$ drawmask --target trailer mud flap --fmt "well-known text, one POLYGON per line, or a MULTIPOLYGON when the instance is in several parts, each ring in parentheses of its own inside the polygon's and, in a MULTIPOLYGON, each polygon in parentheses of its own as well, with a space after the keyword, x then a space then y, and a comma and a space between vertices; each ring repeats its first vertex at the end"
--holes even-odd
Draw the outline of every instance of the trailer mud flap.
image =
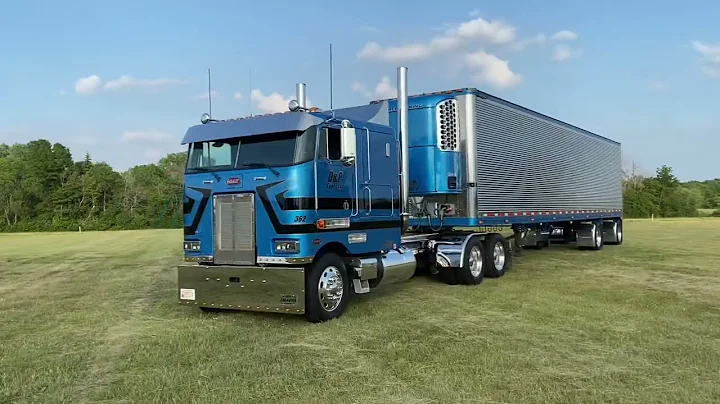
POLYGON ((248 311, 277 312, 297 314, 303 314, 305 310, 305 275, 303 267, 286 267, 280 268, 245 266, 224 266, 180 265, 178 269, 178 296, 180 304, 189 306, 248 311))

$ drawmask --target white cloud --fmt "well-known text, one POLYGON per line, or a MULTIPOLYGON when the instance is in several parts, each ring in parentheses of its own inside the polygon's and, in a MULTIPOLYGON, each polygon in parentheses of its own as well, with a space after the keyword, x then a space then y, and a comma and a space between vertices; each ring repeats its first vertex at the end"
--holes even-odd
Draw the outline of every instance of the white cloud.
POLYGON ((127 131, 123 133, 121 138, 123 142, 134 142, 151 143, 158 144, 171 142, 174 136, 170 133, 153 129, 148 130, 134 131, 127 131))
POLYGON ((238 92, 236 92, 235 94, 234 92, 233 98, 236 100, 242 100, 244 97, 242 93, 238 92))
POLYGON ((481 50, 467 55, 466 54, 465 62, 468 67, 474 71, 474 79, 479 82, 489 84, 497 88, 510 88, 522 83, 522 77, 510 69, 508 61, 502 60, 495 56, 481 50))
POLYGON ((104 89, 109 90, 117 90, 131 88, 154 88, 185 83, 183 81, 175 78, 138 79, 128 75, 124 75, 114 79, 113 79, 105 83, 104 89))
MULTIPOLYGON (((295 98, 294 96, 288 97, 276 92, 266 95, 260 89, 253 89, 251 92, 250 97, 253 102, 255 107, 259 109, 261 113, 270 113, 285 112, 289 110, 288 105, 291 100, 295 98)), ((307 107, 314 107, 312 100, 306 96, 307 107)))
POLYGON ((397 95, 397 89, 392 86, 390 79, 384 75, 372 91, 367 90, 367 88, 361 83, 355 82, 352 87, 353 91, 361 93, 368 98, 375 98, 382 99, 395 98, 397 95))
POLYGON ((75 84, 75 91, 80 94, 92 94, 98 91, 102 85, 102 81, 98 75, 92 75, 87 77, 82 77, 77 80, 75 84))
POLYGON ((260 110, 264 113, 268 113, 283 112, 288 110, 288 104, 291 98, 287 98, 276 92, 274 92, 268 95, 263 94, 260 90, 255 89, 251 91, 251 99, 260 110))
POLYGON ((472 17, 476 17, 480 15, 480 10, 476 9, 474 9, 468 14, 472 17))
POLYGON ((375 42, 368 42, 357 54, 358 58, 391 62, 395 63, 417 61, 427 59, 433 55, 454 50, 469 42, 476 41, 499 45, 511 43, 515 38, 516 28, 502 21, 489 21, 479 17, 469 21, 451 26, 442 35, 432 38, 428 41, 398 46, 392 46, 384 47, 375 42))
POLYGON ((551 59, 554 61, 559 62, 565 61, 574 58, 578 57, 582 55, 582 50, 579 49, 575 50, 570 47, 566 45, 558 45, 554 47, 551 59))
MULTIPOLYGON (((201 93, 196 95, 192 97, 194 101, 208 100, 209 97, 207 92, 203 93, 201 93)), ((220 98, 221 96, 220 92, 216 91, 217 90, 212 90, 210 93, 213 99, 220 98)))
POLYGON ((714 45, 709 45, 699 41, 693 41, 693 48, 701 55, 702 71, 707 75, 714 78, 720 78, 720 44, 714 45))
POLYGON ((541 33, 531 38, 528 38, 523 40, 517 41, 511 44, 510 47, 512 50, 519 51, 523 50, 528 47, 536 45, 541 45, 545 43, 547 39, 545 35, 541 33))
POLYGON ((80 94, 92 94, 96 93, 102 89, 108 91, 112 91, 132 88, 153 89, 173 85, 182 84, 186 82, 180 79, 172 78, 138 79, 128 75, 124 75, 108 81, 103 84, 102 79, 96 74, 86 77, 82 77, 77 80, 75 86, 75 91, 80 94))
POLYGON ((567 30, 564 30, 557 32, 551 36, 552 41, 553 40, 562 41, 570 41, 575 40, 579 37, 578 36, 575 32, 567 30))

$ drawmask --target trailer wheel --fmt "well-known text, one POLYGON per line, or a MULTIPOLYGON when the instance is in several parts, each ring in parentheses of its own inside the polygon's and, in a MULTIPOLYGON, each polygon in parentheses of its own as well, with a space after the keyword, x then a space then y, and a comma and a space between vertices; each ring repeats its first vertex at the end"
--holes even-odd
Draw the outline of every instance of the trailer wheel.
POLYGON ((485 255, 483 245, 478 239, 471 239, 467 244, 465 248, 462 267, 458 269, 458 278, 461 283, 467 285, 476 285, 481 283, 484 276, 485 268, 485 255))
POLYGON ((497 278, 503 276, 508 268, 511 260, 511 255, 505 238, 499 234, 490 234, 486 239, 484 243, 485 251, 484 250, 486 268, 485 269, 485 276, 492 278, 497 278))
POLYGON ((341 257, 334 253, 327 253, 313 264, 306 275, 306 318, 312 322, 320 322, 341 316, 346 308, 350 295, 350 282, 346 267, 341 257))

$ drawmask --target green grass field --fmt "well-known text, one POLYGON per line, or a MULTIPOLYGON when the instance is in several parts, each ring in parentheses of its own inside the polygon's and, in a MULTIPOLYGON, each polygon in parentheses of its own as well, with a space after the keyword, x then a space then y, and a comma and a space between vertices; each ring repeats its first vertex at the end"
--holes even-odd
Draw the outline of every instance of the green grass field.
POLYGON ((278 402, 471 403, 712 403, 720 399, 720 219, 626 221, 624 246, 607 246, 601 252, 586 252, 555 245, 543 251, 528 251, 502 279, 487 279, 477 287, 449 286, 421 276, 354 301, 341 319, 312 325, 300 317, 259 313, 207 313, 177 304, 175 265, 181 260, 181 231, 138 231, 93 233, 0 235, 0 403, 114 402, 131 403, 177 402, 182 403, 278 402))

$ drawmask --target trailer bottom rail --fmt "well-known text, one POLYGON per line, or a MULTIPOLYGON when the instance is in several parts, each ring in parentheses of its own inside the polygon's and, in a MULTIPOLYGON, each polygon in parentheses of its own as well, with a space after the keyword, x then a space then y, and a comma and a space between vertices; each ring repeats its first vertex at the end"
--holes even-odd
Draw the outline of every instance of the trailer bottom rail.
POLYGON ((303 267, 284 267, 280 268, 268 267, 245 266, 178 265, 178 274, 179 304, 205 308, 250 311, 275 312, 298 314, 305 314, 305 272, 303 267))

